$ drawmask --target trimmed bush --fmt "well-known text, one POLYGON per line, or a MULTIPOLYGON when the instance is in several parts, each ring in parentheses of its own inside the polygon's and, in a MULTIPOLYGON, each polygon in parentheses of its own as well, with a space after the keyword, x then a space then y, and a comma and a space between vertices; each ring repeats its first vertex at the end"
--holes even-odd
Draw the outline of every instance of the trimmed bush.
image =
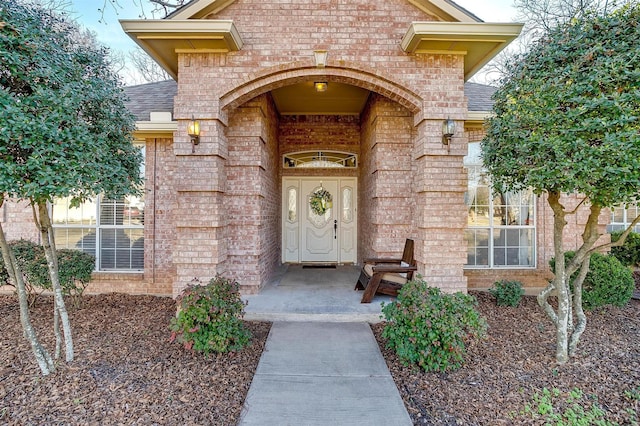
MULTIPOLYGON (((91 280, 95 264, 95 256, 76 250, 62 249, 57 251, 60 284, 64 295, 72 297, 74 306, 79 307, 81 303, 81 297, 87 285, 91 280)), ((16 260, 24 276, 26 286, 32 303, 39 290, 52 290, 52 286, 46 258, 43 247, 29 240, 22 239, 8 242, 16 257, 16 260)), ((0 256, 0 263, 2 267, 2 272, 7 275, 8 284, 8 275, 0 256)), ((0 272, 0 280, 4 276, 0 272)))
POLYGON ((90 283, 95 265, 95 256, 78 250, 66 249, 61 249, 57 251, 59 270, 59 279, 64 295, 70 296, 75 307, 78 308, 82 305, 82 297, 87 285, 90 283))
MULTIPOLYGON (((632 272, 629 268, 624 266, 615 256, 598 253, 592 253, 590 261, 590 267, 583 284, 583 307, 587 310, 592 310, 605 305, 623 306, 627 304, 632 297, 635 285, 632 272)), ((575 253, 571 251, 565 253, 565 257, 568 262, 574 257, 575 253)), ((571 278, 571 287, 573 291, 573 281, 579 272, 578 270, 571 278)), ((553 271, 555 267, 555 261, 554 258, 549 262, 553 271)))
POLYGON ((397 301, 383 305, 382 311, 387 323, 383 330, 383 337, 388 340, 387 346, 395 351, 403 363, 417 365, 426 371, 444 371, 456 369, 462 366, 467 344, 485 335, 487 325, 485 321, 476 309, 477 301, 473 296, 460 293, 450 294, 442 293, 440 289, 431 287, 422 279, 415 279, 404 285, 398 294, 397 301))
POLYGON ((510 281, 506 280, 502 280, 494 283, 493 287, 489 289, 489 293, 493 295, 496 299, 496 304, 499 306, 506 306, 517 307, 525 291, 524 290, 521 282, 514 280, 510 281))
MULTIPOLYGON (((623 245, 611 248, 611 255, 615 256, 624 266, 640 266, 640 233, 631 232, 627 237, 623 245)), ((611 242, 619 241, 618 240, 623 231, 618 231, 611 234, 611 242)))
POLYGON ((242 321, 245 303, 240 299, 239 286, 237 282, 218 275, 205 285, 196 280, 184 290, 178 299, 179 311, 176 317, 172 319, 170 327, 172 332, 171 341, 176 340, 188 350, 206 354, 213 352, 223 353, 237 351, 248 345, 251 335, 242 321))

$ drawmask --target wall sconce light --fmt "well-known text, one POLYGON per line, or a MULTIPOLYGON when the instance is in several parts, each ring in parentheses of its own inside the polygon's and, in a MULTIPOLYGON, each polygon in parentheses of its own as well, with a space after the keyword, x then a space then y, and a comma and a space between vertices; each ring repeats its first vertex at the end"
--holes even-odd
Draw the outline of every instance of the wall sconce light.
POLYGON ((451 142, 451 140, 455 132, 455 121, 449 118, 448 118, 444 121, 443 122, 443 126, 442 130, 443 134, 443 138, 442 142, 444 146, 445 145, 449 146, 451 142))
POLYGON ((328 82, 314 82, 314 86, 316 91, 319 92, 323 92, 327 91, 328 87, 328 82))
POLYGON ((192 146, 192 153, 196 152, 195 151, 195 145, 199 145, 200 129, 200 125, 199 121, 195 120, 192 115, 192 118, 189 123, 187 132, 190 137, 192 146))

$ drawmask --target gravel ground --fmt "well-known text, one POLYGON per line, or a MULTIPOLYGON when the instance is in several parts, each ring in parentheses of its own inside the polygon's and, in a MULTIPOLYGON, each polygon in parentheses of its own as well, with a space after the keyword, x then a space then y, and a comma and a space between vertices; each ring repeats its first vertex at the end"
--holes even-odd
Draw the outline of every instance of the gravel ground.
MULTIPOLYGON (((84 308, 70 311, 77 356, 73 363, 60 365, 56 373, 46 378, 41 376, 21 331, 16 300, 11 296, 0 296, 0 320, 4 337, 0 343, 0 424, 21 425, 66 424, 187 425, 235 425, 237 421, 270 328, 268 323, 247 323, 254 337, 250 347, 238 353, 207 358, 186 352, 177 343, 169 343, 168 323, 175 312, 174 301, 166 297, 111 295, 85 296, 84 308)), ((478 293, 479 307, 489 323, 488 338, 469 349, 466 366, 459 371, 444 374, 424 373, 402 365, 391 351, 382 350, 409 412, 415 424, 479 425, 524 424, 545 424, 520 413, 536 392, 557 387, 563 395, 575 388, 580 388, 592 403, 595 397, 610 421, 633 425, 633 416, 640 411, 640 301, 634 300, 626 308, 612 308, 589 314, 589 323, 579 348, 579 355, 564 366, 557 366, 554 360, 554 335, 551 325, 532 298, 525 298, 518 308, 495 307, 492 296, 478 293)), ((51 299, 41 296, 32 312, 32 319, 46 348, 52 349, 51 316, 51 299)), ((379 338, 383 325, 374 325, 373 329, 383 349, 385 343, 379 338)))

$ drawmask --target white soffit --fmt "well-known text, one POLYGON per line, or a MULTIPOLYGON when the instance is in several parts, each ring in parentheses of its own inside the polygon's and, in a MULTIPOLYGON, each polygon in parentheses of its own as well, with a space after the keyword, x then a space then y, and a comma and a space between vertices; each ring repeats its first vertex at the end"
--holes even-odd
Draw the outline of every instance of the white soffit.
POLYGON ((404 51, 411 54, 464 54, 464 71, 465 81, 468 79, 493 58, 521 33, 523 24, 519 23, 450 22, 412 22, 401 42, 401 46, 404 51))
POLYGON ((177 79, 179 53, 205 53, 237 51, 242 48, 243 42, 232 20, 120 20, 121 25, 126 34, 130 36, 136 43, 159 63, 173 78, 177 79))

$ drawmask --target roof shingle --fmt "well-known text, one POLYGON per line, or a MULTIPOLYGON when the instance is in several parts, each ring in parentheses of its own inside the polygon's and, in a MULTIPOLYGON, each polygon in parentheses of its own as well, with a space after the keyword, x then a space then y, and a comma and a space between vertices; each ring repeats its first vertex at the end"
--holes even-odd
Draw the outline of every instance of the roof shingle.
MULTIPOLYGON (((177 83, 173 80, 167 80, 165 81, 157 82, 125 87, 125 93, 130 97, 126 104, 127 108, 135 115, 138 121, 150 121, 150 112, 169 112, 173 113, 174 103, 174 98, 177 93, 177 83)), ((475 83, 465 83, 465 94, 468 99, 468 111, 487 112, 492 110, 493 104, 492 95, 496 91, 496 87, 475 83)))

